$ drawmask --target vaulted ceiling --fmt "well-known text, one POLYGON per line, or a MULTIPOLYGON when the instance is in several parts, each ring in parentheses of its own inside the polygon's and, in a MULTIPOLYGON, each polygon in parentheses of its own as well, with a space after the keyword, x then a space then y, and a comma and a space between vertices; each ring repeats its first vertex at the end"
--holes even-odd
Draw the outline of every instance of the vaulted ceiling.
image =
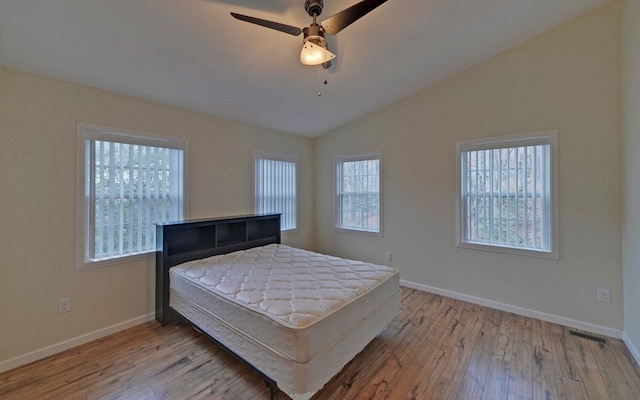
MULTIPOLYGON (((334 36, 327 34, 328 45, 337 56, 330 69, 302 65, 299 61, 302 38, 237 20, 230 16, 230 11, 300 27, 307 27, 311 22, 302 0, 0 0, 0 65, 123 93, 285 132, 312 137, 328 132, 578 16, 605 4, 611 0, 390 0, 334 36)), ((359 0, 326 0, 320 21, 354 4, 359 0)))

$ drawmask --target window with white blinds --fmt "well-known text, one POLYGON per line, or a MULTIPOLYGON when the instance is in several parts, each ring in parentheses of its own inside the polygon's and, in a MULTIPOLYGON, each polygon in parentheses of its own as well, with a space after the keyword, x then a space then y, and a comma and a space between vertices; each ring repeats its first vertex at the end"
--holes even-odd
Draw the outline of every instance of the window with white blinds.
POLYGON ((377 234, 382 234, 381 219, 381 161, 382 157, 381 153, 359 155, 337 156, 335 160, 336 178, 336 197, 335 201, 336 225, 337 229, 377 234))
POLYGON ((275 153, 260 151, 254 151, 253 155, 254 161, 254 211, 259 214, 270 213, 281 213, 281 230, 292 230, 297 228, 297 198, 296 179, 297 159, 295 155, 275 153))
POLYGON ((125 257, 143 254, 155 251, 155 223, 183 220, 184 164, 186 141, 129 131, 79 124, 78 133, 81 163, 81 202, 84 206, 80 217, 82 237, 82 253, 79 262, 79 269, 96 267, 125 257))
POLYGON ((554 245, 555 173, 555 157, 556 131, 497 138, 458 142, 457 147, 459 166, 459 206, 457 212, 459 229, 458 244, 467 247, 493 248, 522 254, 557 257, 557 249, 554 245))

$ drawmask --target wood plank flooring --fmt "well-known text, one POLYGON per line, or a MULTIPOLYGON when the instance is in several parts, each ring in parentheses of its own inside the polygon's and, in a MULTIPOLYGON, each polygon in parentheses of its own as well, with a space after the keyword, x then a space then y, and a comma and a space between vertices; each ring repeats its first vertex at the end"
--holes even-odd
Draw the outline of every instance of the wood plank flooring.
MULTIPOLYGON (((403 310, 391 324, 312 399, 319 400, 375 399, 514 400, 562 399, 567 400, 640 400, 640 369, 621 340, 610 338, 603 344, 569 334, 566 327, 403 287, 403 310)), ((74 400, 117 399, 155 400, 184 399, 221 399, 238 400, 269 399, 269 390, 256 374, 188 326, 161 326, 154 321, 118 333, 28 365, 0 374, 0 399, 70 399, 74 400)), ((289 398, 278 390, 276 398, 280 400, 289 398)))

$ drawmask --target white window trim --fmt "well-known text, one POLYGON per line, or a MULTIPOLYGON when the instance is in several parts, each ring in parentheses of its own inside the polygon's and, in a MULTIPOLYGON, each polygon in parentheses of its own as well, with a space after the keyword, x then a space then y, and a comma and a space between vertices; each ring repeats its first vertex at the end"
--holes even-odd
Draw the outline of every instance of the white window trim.
POLYGON ((147 252, 94 261, 86 258, 86 249, 89 239, 88 219, 90 218, 91 208, 89 197, 86 192, 89 186, 86 170, 87 159, 86 140, 104 140, 119 135, 123 137, 123 142, 142 145, 152 145, 183 150, 184 158, 182 183, 183 217, 187 215, 187 179, 188 141, 185 139, 132 130, 108 127, 79 122, 76 125, 77 136, 76 151, 77 156, 76 209, 76 271, 98 268, 111 265, 124 263, 146 258, 155 253, 155 250, 147 252))
POLYGON ((558 130, 553 130, 543 131, 496 137, 456 141, 456 192, 455 197, 456 205, 455 238, 457 247, 536 257, 559 260, 558 176, 558 130), (550 222, 551 226, 549 242, 551 247, 549 252, 486 244, 469 243, 462 240, 463 224, 463 207, 461 199, 462 190, 461 167, 461 153, 471 148, 475 150, 514 147, 541 144, 550 144, 550 211, 550 222))
POLYGON ((299 200, 298 195, 300 185, 299 184, 298 156, 294 154, 269 151, 270 150, 254 149, 252 151, 252 210, 256 210, 256 159, 265 159, 288 162, 292 162, 295 164, 296 174, 296 179, 295 186, 296 184, 295 228, 281 230, 283 234, 298 232, 299 210, 298 204, 299 200))
POLYGON ((374 152, 340 155, 334 156, 333 169, 334 188, 333 199, 334 221, 334 231, 349 233, 354 233, 369 236, 383 237, 383 199, 384 195, 383 182, 383 155, 382 151, 374 151, 374 152), (379 232, 350 228, 346 228, 340 227, 339 194, 338 188, 340 183, 338 180, 338 164, 343 162, 372 160, 373 159, 379 160, 379 232))

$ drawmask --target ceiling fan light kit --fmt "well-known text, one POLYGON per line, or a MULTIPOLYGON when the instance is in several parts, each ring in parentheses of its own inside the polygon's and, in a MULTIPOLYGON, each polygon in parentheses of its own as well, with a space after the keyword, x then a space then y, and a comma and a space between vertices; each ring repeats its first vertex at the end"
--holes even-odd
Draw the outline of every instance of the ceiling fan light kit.
POLYGON ((364 0, 333 15, 325 20, 320 24, 316 24, 316 17, 321 14, 323 7, 323 0, 305 0, 305 10, 313 19, 312 24, 308 27, 302 29, 289 25, 230 12, 233 17, 240 20, 283 32, 294 36, 298 36, 304 31, 303 46, 300 57, 301 63, 305 65, 321 65, 326 69, 331 66, 331 61, 337 56, 328 50, 324 33, 327 32, 334 35, 388 0, 364 0))
POLYGON ((300 56, 300 60, 302 64, 307 65, 317 65, 324 64, 332 60, 336 56, 328 50, 321 44, 316 42, 317 39, 325 40, 321 38, 316 39, 312 38, 308 38, 304 45, 300 56))
MULTIPOLYGON (((300 57, 301 63, 305 65, 318 65, 328 63, 337 56, 329 51, 326 42, 323 31, 317 24, 313 24, 312 26, 303 30, 304 34, 304 42, 300 57)), ((328 64, 327 66, 324 68, 328 68, 328 64)))

